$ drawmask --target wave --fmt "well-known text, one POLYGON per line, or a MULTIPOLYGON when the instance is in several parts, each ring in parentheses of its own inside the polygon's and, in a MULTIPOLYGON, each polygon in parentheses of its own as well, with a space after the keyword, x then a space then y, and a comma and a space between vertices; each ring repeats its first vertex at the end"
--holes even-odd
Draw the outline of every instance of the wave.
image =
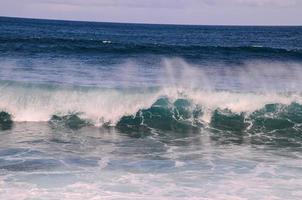
POLYGON ((302 49, 289 49, 270 47, 250 45, 252 46, 213 46, 189 45, 171 45, 154 43, 156 44, 148 43, 143 44, 129 43, 122 43, 106 40, 69 39, 61 38, 6 38, 0 37, 0 52, 5 53, 9 52, 40 53, 49 53, 90 54, 135 54, 151 54, 167 56, 179 56, 193 58, 199 58, 205 55, 211 55, 216 54, 216 58, 220 55, 241 55, 245 54, 263 57, 277 57, 284 56, 287 58, 302 59, 302 49))
POLYGON ((183 99, 178 99, 173 103, 166 98, 158 99, 149 109, 141 109, 134 115, 122 117, 117 124, 117 127, 123 130, 131 129, 138 130, 143 126, 145 130, 152 129, 174 131, 179 131, 183 132, 188 130, 192 131, 197 130, 202 127, 206 127, 222 131, 240 132, 259 133, 265 133, 281 131, 291 134, 294 132, 298 132, 302 138, 302 105, 297 103, 292 103, 288 105, 280 104, 267 104, 261 109, 248 113, 244 112, 236 113, 227 108, 223 109, 217 108, 211 111, 211 117, 209 122, 203 120, 204 111, 201 105, 193 105, 189 100, 183 99))
MULTIPOLYGON (((288 105, 282 104, 266 104, 263 108, 249 113, 243 112, 239 113, 233 112, 228 109, 222 109, 218 108, 212 111, 209 123, 203 120, 206 110, 205 108, 198 105, 194 105, 191 100, 183 99, 178 99, 173 102, 169 99, 164 97, 157 100, 150 108, 140 109, 132 115, 125 115, 120 118, 115 125, 107 123, 102 124, 102 128, 114 128, 123 133, 129 134, 132 137, 141 137, 145 135, 156 134, 164 135, 168 134, 171 136, 180 134, 182 135, 204 133, 204 130, 213 135, 210 137, 213 141, 237 143, 245 143, 247 139, 251 144, 282 145, 286 147, 300 147, 302 140, 302 105, 297 103, 292 103, 288 105)), ((48 122, 51 127, 55 129, 60 128, 76 130, 89 126, 94 126, 92 120, 82 117, 82 113, 71 113, 64 115, 52 115, 48 122)), ((8 130, 13 127, 12 116, 5 112, 1 112, 0 117, 0 130, 8 130)))
POLYGON ((203 128, 226 132, 290 134, 300 137, 302 136, 302 95, 295 93, 244 93, 225 91, 211 91, 174 88, 115 89, 48 86, 8 84, 1 86, 0 91, 0 129, 5 130, 11 128, 14 122, 47 122, 54 127, 61 126, 73 129, 78 129, 87 126, 115 127, 122 131, 172 131, 176 132, 197 131, 203 128))

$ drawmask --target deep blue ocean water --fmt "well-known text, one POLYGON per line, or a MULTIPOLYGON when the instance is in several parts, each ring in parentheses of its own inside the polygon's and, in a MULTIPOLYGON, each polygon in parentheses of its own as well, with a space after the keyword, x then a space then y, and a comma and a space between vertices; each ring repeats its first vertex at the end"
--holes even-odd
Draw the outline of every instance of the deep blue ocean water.
POLYGON ((0 199, 180 199, 301 199, 302 177, 302 27, 218 26, 196 26, 129 24, 41 20, 0 17, 0 199))
POLYGON ((123 87, 124 83, 117 77, 118 71, 130 62, 130 66, 139 68, 136 73, 141 73, 144 78, 129 81, 130 85, 140 85, 140 81, 147 81, 148 85, 153 83, 162 67, 163 59, 181 59, 189 64, 214 67, 221 66, 225 67, 242 65, 248 62, 302 62, 302 49, 301 27, 251 27, 207 26, 182 26, 127 24, 97 23, 40 20, 5 18, 0 18, 0 54, 2 62, 2 67, 9 66, 7 70, 1 70, 0 80, 15 80, 20 81, 50 83, 86 85, 123 87), (118 78, 111 83, 111 77, 118 78), (10 75, 10 71, 14 73, 14 78, 10 75), (61 77, 70 77, 65 79, 61 77))

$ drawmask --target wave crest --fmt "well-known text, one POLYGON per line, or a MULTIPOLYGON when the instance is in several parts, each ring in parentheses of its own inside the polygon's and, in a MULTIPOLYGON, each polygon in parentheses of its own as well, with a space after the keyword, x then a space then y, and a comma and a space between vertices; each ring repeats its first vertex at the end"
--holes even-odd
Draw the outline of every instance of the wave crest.
MULTIPOLYGON (((223 108, 218 106, 210 108, 205 105, 200 104, 189 98, 168 98, 167 96, 158 98, 150 107, 140 108, 131 114, 127 114, 127 110, 121 113, 115 122, 108 120, 108 116, 99 116, 98 121, 93 121, 93 118, 89 118, 89 113, 81 112, 69 112, 66 114, 62 114, 49 113, 47 120, 51 126, 55 128, 60 127, 66 127, 72 129, 79 129, 88 126, 99 125, 104 127, 113 126, 123 132, 148 132, 152 131, 193 132, 203 129, 214 130, 220 132, 256 134, 264 134, 288 136, 302 138, 302 104, 295 102, 288 104, 276 103, 266 104, 258 109, 251 111, 242 111, 238 112, 234 111, 229 108, 223 108)), ((0 114, 0 126, 2 130, 6 130, 12 127, 14 117, 10 113, 2 111, 0 114)))
POLYGON ((218 91, 172 87, 144 88, 114 89, 57 86, 16 84, 2 84, 0 88, 0 111, 6 111, 1 113, 0 120, 2 128, 6 124, 12 124, 12 122, 48 122, 52 125, 68 127, 74 129, 90 126, 114 126, 122 130, 168 130, 173 131, 198 130, 203 127, 218 130, 233 132, 247 132, 251 133, 264 132, 272 132, 278 130, 297 132, 301 132, 302 116, 302 98, 300 93, 277 93, 269 92, 265 93, 218 91))

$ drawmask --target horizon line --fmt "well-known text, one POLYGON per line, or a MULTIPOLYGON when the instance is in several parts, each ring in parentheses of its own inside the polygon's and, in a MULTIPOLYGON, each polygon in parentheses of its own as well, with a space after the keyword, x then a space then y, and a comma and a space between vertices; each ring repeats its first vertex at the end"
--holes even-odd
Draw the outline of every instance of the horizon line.
POLYGON ((236 27, 234 26, 247 27, 302 27, 302 25, 293 25, 295 24, 288 25, 284 25, 266 24, 262 25, 244 24, 188 24, 166 23, 157 23, 137 22, 128 22, 108 21, 102 21, 90 20, 92 21, 86 20, 64 19, 50 18, 38 18, 32 17, 12 16, 4 16, 0 15, 0 18, 9 18, 16 19, 35 20, 40 20, 53 21, 70 22, 97 23, 103 23, 120 24, 124 24, 143 25, 154 25, 173 26, 231 26, 236 27))

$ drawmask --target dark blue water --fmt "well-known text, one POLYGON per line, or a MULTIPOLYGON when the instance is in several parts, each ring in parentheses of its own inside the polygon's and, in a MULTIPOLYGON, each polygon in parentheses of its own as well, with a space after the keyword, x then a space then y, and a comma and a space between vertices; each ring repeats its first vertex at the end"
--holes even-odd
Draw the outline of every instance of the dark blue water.
MULTIPOLYGON (((30 75, 36 81, 67 82, 60 78, 74 72, 78 82, 86 77, 78 77, 82 74, 88 77, 96 73, 102 75, 106 72, 116 74, 115 67, 129 62, 139 66, 139 71, 143 71, 145 76, 157 74, 163 59, 179 58, 191 64, 217 66, 217 64, 228 65, 242 65, 247 62, 259 61, 276 62, 302 62, 302 27, 251 27, 207 26, 178 26, 156 25, 99 23, 76 22, 4 18, 0 18, 0 56, 3 63, 14 63, 15 67, 14 73, 21 79, 26 79, 30 75)), ((95 81, 91 80, 82 81, 82 84, 102 85, 95 81)), ((2 69, 1 78, 6 80, 5 73, 2 69)))
POLYGON ((301 199, 302 177, 301 159, 302 154, 302 27, 179 26, 167 25, 125 24, 61 21, 8 18, 1 17, 0 22, 0 199, 194 199, 301 199))

